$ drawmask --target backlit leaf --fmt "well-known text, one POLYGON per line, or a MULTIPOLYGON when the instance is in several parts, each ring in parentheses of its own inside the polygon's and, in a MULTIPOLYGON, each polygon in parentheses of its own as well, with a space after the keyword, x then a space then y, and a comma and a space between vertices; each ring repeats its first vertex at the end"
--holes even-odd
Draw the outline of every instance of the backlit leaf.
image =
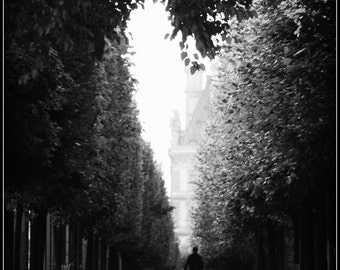
POLYGON ((181 58, 182 60, 186 58, 188 55, 188 53, 186 52, 182 52, 181 54, 181 58))
POLYGON ((193 75, 197 69, 195 66, 191 66, 190 69, 190 73, 193 75))

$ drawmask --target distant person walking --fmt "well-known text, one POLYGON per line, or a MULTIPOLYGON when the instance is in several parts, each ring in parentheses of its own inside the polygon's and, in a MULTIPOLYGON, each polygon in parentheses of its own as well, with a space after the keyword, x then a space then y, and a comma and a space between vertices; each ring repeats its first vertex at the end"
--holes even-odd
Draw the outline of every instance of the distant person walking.
POLYGON ((184 269, 187 270, 189 265, 189 270, 202 270, 204 266, 204 262, 202 256, 198 254, 198 248, 196 247, 193 248, 193 253, 189 255, 186 261, 184 269))

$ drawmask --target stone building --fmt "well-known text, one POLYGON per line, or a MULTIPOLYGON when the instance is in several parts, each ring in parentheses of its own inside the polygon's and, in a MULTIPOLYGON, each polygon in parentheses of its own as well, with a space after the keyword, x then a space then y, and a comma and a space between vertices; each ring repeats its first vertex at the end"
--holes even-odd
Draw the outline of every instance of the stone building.
POLYGON ((190 241, 192 230, 191 212, 194 205, 193 198, 195 185, 191 182, 195 179, 195 169, 194 171, 195 157, 198 143, 202 138, 204 126, 204 122, 207 115, 210 102, 210 77, 201 72, 196 72, 193 76, 187 71, 187 79, 185 93, 186 102, 185 119, 185 128, 181 130, 181 125, 179 113, 175 111, 171 123, 171 146, 169 149, 169 155, 171 162, 171 167, 170 171, 171 177, 171 191, 170 196, 171 204, 175 207, 174 211, 175 231, 179 241, 179 247, 183 256, 191 251, 190 241), (205 87, 203 87, 203 81, 205 81, 205 87))

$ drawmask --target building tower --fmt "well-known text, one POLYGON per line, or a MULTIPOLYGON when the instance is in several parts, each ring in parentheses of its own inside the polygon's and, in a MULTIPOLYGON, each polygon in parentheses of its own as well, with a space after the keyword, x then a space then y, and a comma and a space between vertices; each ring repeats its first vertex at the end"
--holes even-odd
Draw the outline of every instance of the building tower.
POLYGON ((171 121, 171 146, 169 149, 169 155, 171 162, 170 175, 171 173, 171 191, 170 196, 171 204, 175 207, 174 212, 175 232, 179 240, 179 247, 182 255, 185 255, 191 251, 190 241, 192 232, 192 228, 191 213, 194 206, 193 198, 195 185, 193 183, 195 176, 194 166, 195 162, 195 156, 197 149, 198 143, 202 137, 205 119, 208 111, 210 100, 210 77, 207 77, 205 88, 203 90, 203 73, 196 71, 193 76, 187 70, 187 80, 185 92, 186 101, 185 120, 185 127, 183 131, 181 128, 180 118, 178 112, 174 112, 174 115, 171 121))

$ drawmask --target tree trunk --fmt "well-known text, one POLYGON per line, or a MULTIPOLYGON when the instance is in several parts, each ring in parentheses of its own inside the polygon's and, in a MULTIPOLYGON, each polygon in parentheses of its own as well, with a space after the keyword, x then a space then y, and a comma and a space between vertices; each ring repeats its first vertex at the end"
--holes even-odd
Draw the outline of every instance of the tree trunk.
POLYGON ((23 211, 22 216, 21 223, 21 227, 20 234, 21 232, 20 243, 20 264, 19 266, 20 270, 27 270, 28 268, 28 223, 26 219, 26 215, 23 211))
POLYGON ((277 250, 276 259, 276 265, 277 269, 282 270, 285 268, 284 257, 285 259, 284 249, 285 251, 284 244, 284 230, 282 227, 278 227, 280 228, 277 228, 276 237, 277 237, 276 244, 277 242, 276 252, 277 250))
POLYGON ((98 235, 95 233, 94 232, 93 239, 93 266, 91 270, 98 270, 98 235))
POLYGON ((254 270, 263 270, 265 266, 265 261, 264 254, 263 243, 262 238, 261 231, 259 228, 256 233, 256 251, 255 266, 254 270))
MULTIPOLYGON (((327 224, 326 222, 327 248, 327 270, 331 270, 335 269, 336 263, 336 241, 335 243, 336 235, 336 226, 335 228, 336 222, 336 188, 334 182, 336 181, 329 181, 328 185, 327 185, 325 202, 326 206, 325 205, 326 211, 326 216, 327 224)), ((333 179, 334 178, 330 178, 328 179, 333 179)))
POLYGON ((326 219, 325 210, 324 193, 322 192, 318 193, 314 195, 313 200, 313 224, 314 246, 314 270, 322 270, 327 269, 327 252, 326 229, 326 223, 325 225, 326 219))
POLYGON ((267 228, 268 238, 269 256, 268 261, 268 265, 269 269, 273 270, 277 270, 276 265, 276 244, 277 246, 276 239, 276 234, 275 227, 272 225, 268 225, 267 228))
POLYGON ((75 266, 75 270, 82 270, 81 266, 82 250, 82 237, 80 231, 80 226, 78 222, 75 227, 75 243, 76 249, 75 266))
POLYGON ((43 270, 44 268, 44 253, 45 249, 46 233, 46 213, 40 213, 39 215, 32 220, 31 235, 31 269, 34 270, 43 270))
POLYGON ((13 243, 14 235, 14 212, 5 210, 4 239, 4 262, 5 270, 9 270, 14 269, 13 265, 14 259, 14 247, 13 243))
POLYGON ((105 270, 106 268, 106 246, 104 241, 102 239, 101 241, 101 245, 100 260, 101 261, 99 270, 105 270))
POLYGON ((22 219, 23 211, 23 207, 21 203, 19 203, 16 209, 15 214, 15 225, 14 244, 14 256, 13 269, 16 270, 20 270, 20 251, 21 235, 22 219))
POLYGON ((313 229, 312 209, 310 199, 306 197, 302 204, 300 215, 300 254, 301 258, 300 263, 300 270, 314 270, 314 263, 313 240, 313 229))
POLYGON ((44 260, 45 262, 45 270, 52 270, 53 268, 53 243, 53 236, 52 238, 53 231, 52 227, 53 221, 53 217, 48 212, 46 219, 46 244, 44 260))
POLYGON ((70 225, 70 262, 73 266, 73 269, 76 270, 78 269, 78 262, 79 254, 78 256, 79 251, 78 234, 78 226, 76 225, 70 225))
POLYGON ((101 238, 98 238, 98 250, 97 254, 98 258, 97 267, 98 270, 101 270, 101 266, 102 260, 100 259, 102 259, 101 255, 102 251, 102 243, 101 238))
POLYGON ((61 227, 58 227, 54 225, 54 263, 57 270, 61 270, 61 269, 63 262, 63 232, 61 227))
POLYGON ((88 257, 87 250, 87 239, 86 241, 84 237, 82 240, 82 259, 81 257, 82 265, 82 270, 86 269, 87 255, 88 257))
POLYGON ((94 263, 93 252, 93 230, 92 225, 88 230, 87 250, 86 263, 86 270, 92 270, 93 268, 94 263))
POLYGON ((300 262, 300 254, 299 250, 300 242, 300 225, 299 214, 294 213, 292 216, 293 228, 293 250, 293 263, 295 264, 299 264, 300 262))
POLYGON ((336 261, 336 240, 335 242, 336 236, 336 230, 335 226, 336 222, 336 206, 335 195, 333 194, 334 190, 329 192, 326 195, 326 218, 327 246, 327 270, 331 270, 335 269, 336 261))
MULTIPOLYGON (((118 257, 118 253, 115 247, 114 246, 110 246, 109 249, 109 263, 108 268, 109 270, 114 269, 119 269, 118 257)), ((128 267, 127 269, 129 269, 128 267)))

